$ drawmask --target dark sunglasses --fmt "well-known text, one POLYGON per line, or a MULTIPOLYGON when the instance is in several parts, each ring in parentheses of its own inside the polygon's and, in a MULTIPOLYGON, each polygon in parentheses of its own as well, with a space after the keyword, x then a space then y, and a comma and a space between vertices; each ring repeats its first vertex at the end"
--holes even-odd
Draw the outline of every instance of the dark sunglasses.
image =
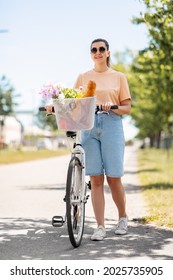
POLYGON ((98 49, 95 47, 94 46, 91 50, 91 53, 96 54, 98 50, 100 53, 104 53, 106 50, 106 48, 104 47, 99 47, 99 49, 98 49))

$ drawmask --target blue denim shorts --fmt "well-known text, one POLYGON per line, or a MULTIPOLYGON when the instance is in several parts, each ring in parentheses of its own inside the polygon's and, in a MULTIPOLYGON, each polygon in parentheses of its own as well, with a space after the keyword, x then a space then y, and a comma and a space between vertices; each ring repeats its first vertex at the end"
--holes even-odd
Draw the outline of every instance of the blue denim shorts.
POLYGON ((99 175, 104 174, 110 177, 114 177, 118 178, 123 176, 124 172, 123 168, 124 162, 124 151, 125 143, 123 127, 122 121, 122 117, 110 111, 108 115, 104 113, 95 115, 95 120, 94 127, 90 130, 82 131, 82 145, 85 151, 86 157, 86 175, 91 176, 95 176, 99 175))

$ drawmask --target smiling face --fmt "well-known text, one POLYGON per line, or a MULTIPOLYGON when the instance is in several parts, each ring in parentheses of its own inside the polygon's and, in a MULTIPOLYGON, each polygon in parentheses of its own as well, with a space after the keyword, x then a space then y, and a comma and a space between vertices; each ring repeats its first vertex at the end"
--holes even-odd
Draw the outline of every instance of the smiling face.
POLYGON ((107 49, 107 48, 104 42, 100 41, 98 42, 94 42, 91 46, 91 57, 95 64, 107 64, 107 59, 110 55, 110 51, 108 50, 107 49))

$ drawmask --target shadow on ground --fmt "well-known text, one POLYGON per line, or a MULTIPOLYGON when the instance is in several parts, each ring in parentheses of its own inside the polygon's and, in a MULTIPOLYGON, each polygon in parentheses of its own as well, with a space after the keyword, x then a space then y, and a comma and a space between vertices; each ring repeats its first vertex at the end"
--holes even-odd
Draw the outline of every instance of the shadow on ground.
POLYGON ((103 241, 97 242, 90 241, 90 236, 93 231, 94 225, 91 218, 87 217, 83 240, 81 246, 75 249, 72 247, 68 238, 66 226, 59 228, 53 228, 50 221, 43 219, 6 218, 0 218, 0 260, 67 260, 74 259, 72 260, 93 259, 97 260, 106 259, 164 259, 168 260, 173 259, 173 253, 171 251, 173 248, 173 232, 166 229, 156 228, 152 226, 140 224, 130 221, 129 226, 129 233, 125 236, 115 236, 113 229, 113 221, 107 219, 106 223, 108 227, 107 236, 103 241), (164 250, 165 246, 169 249, 164 250))
POLYGON ((151 168, 149 169, 141 169, 133 170, 133 171, 131 170, 127 170, 126 169, 125 174, 133 174, 131 175, 136 174, 137 174, 145 172, 158 172, 161 170, 157 168, 151 168))

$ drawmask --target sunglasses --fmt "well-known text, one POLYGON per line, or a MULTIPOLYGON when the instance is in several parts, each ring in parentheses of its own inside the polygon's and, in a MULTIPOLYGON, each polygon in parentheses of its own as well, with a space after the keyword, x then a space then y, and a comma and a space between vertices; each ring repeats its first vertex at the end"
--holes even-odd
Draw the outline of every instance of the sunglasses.
POLYGON ((93 54, 96 54, 98 50, 100 53, 104 53, 106 50, 106 48, 104 47, 99 47, 99 49, 98 49, 95 47, 94 46, 91 50, 92 55, 93 54))

